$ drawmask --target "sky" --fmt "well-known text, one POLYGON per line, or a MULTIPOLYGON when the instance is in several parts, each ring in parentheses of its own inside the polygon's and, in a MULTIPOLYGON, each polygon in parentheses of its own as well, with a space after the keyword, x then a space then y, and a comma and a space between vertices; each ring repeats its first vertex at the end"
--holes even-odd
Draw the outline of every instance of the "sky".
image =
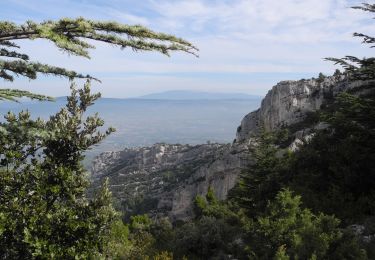
MULTIPOLYGON (((143 25, 157 31, 173 34, 189 41, 199 48, 199 58, 183 53, 172 53, 171 58, 158 53, 142 52, 137 53, 96 42, 96 49, 91 51, 91 59, 69 56, 59 51, 50 43, 44 40, 22 41, 21 46, 31 59, 92 75, 100 79, 102 83, 93 83, 93 89, 102 93, 104 97, 126 98, 170 90, 190 90, 216 92, 239 92, 256 95, 265 95, 269 89, 279 81, 315 77, 321 72, 331 75, 337 67, 330 62, 325 61, 324 57, 342 57, 346 55, 365 57, 372 55, 372 50, 362 44, 360 40, 352 37, 353 32, 375 34, 375 30, 371 14, 349 8, 354 5, 358 5, 364 0, 163 0, 57 0, 0 0, 0 20, 7 20, 21 24, 27 20, 41 21, 51 19, 82 17, 99 20, 114 20, 122 23, 143 25)), ((43 76, 34 81, 18 78, 12 83, 2 82, 5 87, 18 88, 53 96, 63 96, 69 93, 69 80, 43 76)), ((78 81, 78 86, 83 84, 78 81)))

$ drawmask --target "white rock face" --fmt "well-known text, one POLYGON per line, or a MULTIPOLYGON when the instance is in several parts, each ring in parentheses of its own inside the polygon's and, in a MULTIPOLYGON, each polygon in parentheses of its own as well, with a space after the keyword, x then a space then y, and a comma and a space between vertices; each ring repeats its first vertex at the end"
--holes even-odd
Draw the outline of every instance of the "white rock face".
POLYGON ((346 91, 356 94, 365 94, 375 82, 359 82, 349 83, 342 77, 327 77, 321 81, 315 79, 292 81, 282 81, 272 88, 267 94, 263 100, 259 109, 246 115, 237 131, 236 137, 236 141, 241 143, 249 139, 251 135, 257 132, 261 126, 268 130, 274 130, 282 126, 288 126, 299 122, 304 119, 307 113, 319 110, 322 104, 328 101, 341 92, 346 91))
MULTIPOLYGON (((320 109, 321 105, 329 101, 340 92, 347 91, 360 95, 365 93, 374 86, 374 82, 362 82, 348 83, 342 78, 328 77, 321 81, 314 79, 295 81, 284 81, 279 83, 271 89, 263 100, 259 109, 246 115, 237 130, 236 141, 232 144, 206 144, 194 146, 184 145, 157 144, 151 147, 128 149, 118 152, 105 152, 95 160, 92 170, 92 175, 95 187, 103 177, 109 177, 112 193, 119 201, 123 203, 140 196, 150 200, 152 205, 147 211, 154 215, 167 215, 173 220, 185 220, 193 217, 193 201, 196 195, 205 195, 211 185, 219 199, 226 199, 229 191, 234 187, 241 171, 252 163, 247 147, 253 135, 259 132, 260 127, 271 130, 301 122, 309 112, 313 112, 320 109)), ((296 139, 291 145, 291 149, 298 149, 298 139, 306 138, 309 134, 309 129, 303 129, 295 133, 296 139)))
MULTIPOLYGON (((228 193, 235 185, 239 175, 242 170, 247 167, 249 162, 248 158, 247 149, 243 150, 239 149, 241 147, 231 147, 227 146, 227 151, 221 150, 224 152, 218 158, 211 162, 203 165, 198 168, 190 178, 186 180, 184 184, 177 187, 169 193, 171 200, 170 211, 167 215, 173 220, 185 220, 191 218, 193 215, 193 204, 194 198, 198 195, 205 195, 210 187, 212 187, 218 199, 223 200, 227 198, 228 193)), ((165 200, 162 205, 165 205, 165 200)))

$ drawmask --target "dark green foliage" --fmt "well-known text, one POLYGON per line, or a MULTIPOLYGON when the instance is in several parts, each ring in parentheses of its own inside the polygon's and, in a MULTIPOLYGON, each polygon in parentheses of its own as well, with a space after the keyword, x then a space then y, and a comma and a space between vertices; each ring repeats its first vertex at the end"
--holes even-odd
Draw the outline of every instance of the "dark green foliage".
POLYGON ((193 223, 188 223, 177 229, 174 244, 175 250, 175 255, 181 257, 184 255, 188 256, 193 259, 207 259, 211 257, 221 255, 228 246, 227 239, 230 235, 228 227, 222 219, 217 219, 213 217, 205 216, 193 223))
POLYGON ((150 256, 155 254, 156 252, 154 245, 155 245, 155 239, 150 232, 150 230, 152 223, 151 219, 146 215, 137 215, 132 217, 129 227, 131 232, 129 237, 131 242, 132 246, 128 252, 127 259, 144 259, 145 256, 150 256))
POLYGON ((158 202, 159 201, 157 198, 153 198, 148 196, 143 196, 139 195, 121 202, 121 207, 118 208, 119 212, 123 212, 123 217, 124 221, 129 221, 131 217, 131 216, 144 214, 148 213, 157 208, 158 202))
POLYGON ((268 201, 275 197, 277 193, 283 186, 286 183, 285 178, 287 175, 288 168, 287 168, 290 155, 287 151, 282 151, 276 146, 276 142, 283 142, 285 135, 283 134, 278 138, 274 135, 268 132, 263 131, 256 140, 254 147, 251 148, 252 157, 255 161, 255 164, 251 166, 241 174, 241 178, 236 186, 230 195, 238 204, 241 208, 245 209, 248 216, 256 216, 264 211, 267 206, 268 201))
POLYGON ((338 226, 339 220, 333 217, 322 214, 314 215, 310 210, 301 208, 301 200, 300 196, 293 196, 289 190, 283 190, 277 194, 276 199, 268 205, 265 215, 256 218, 249 230, 249 240, 248 249, 251 255, 258 259, 270 259, 276 255, 279 259, 288 256, 292 259, 338 259, 338 257, 344 257, 340 259, 366 259, 366 255, 364 251, 359 248, 354 237, 347 238, 343 239, 343 235, 338 226), (345 250, 345 247, 349 248, 353 251, 345 250), (359 256, 359 258, 354 258, 349 256, 359 256), (336 255, 338 250, 341 256, 336 255))
POLYGON ((207 207, 207 202, 203 196, 199 195, 198 194, 195 198, 194 203, 194 212, 196 216, 200 216, 204 213, 203 212, 207 207))
POLYGON ((125 224, 121 221, 116 221, 112 224, 110 236, 108 236, 105 250, 107 259, 158 259, 162 260, 167 259, 173 259, 172 254, 169 250, 173 247, 171 243, 174 241, 174 232, 172 228, 172 224, 165 218, 159 219, 155 221, 151 220, 147 215, 136 215, 131 218, 130 223, 125 224))
POLYGON ((215 195, 214 190, 211 186, 209 186, 206 196, 207 202, 210 204, 214 205, 218 203, 217 199, 215 195))
POLYGON ((145 231, 150 229, 152 222, 150 218, 145 214, 146 215, 136 215, 131 217, 130 227, 133 232, 136 231, 145 231))
POLYGON ((329 249, 327 253, 327 259, 335 259, 339 260, 344 259, 373 259, 374 254, 365 246, 367 245, 361 245, 358 237, 350 231, 345 230, 341 231, 340 238, 335 241, 331 244, 329 249))
POLYGON ((68 105, 46 122, 40 120, 32 121, 28 112, 22 112, 17 116, 11 113, 6 116, 6 122, 0 124, 2 133, 0 140, 1 165, 0 174, 0 211, 1 219, 0 254, 1 258, 19 259, 40 258, 50 258, 79 259, 103 255, 110 231, 112 221, 116 218, 116 214, 111 205, 111 196, 106 183, 96 197, 90 200, 86 198, 85 193, 89 183, 81 162, 83 158, 83 152, 100 141, 112 131, 112 128, 103 134, 96 130, 103 125, 103 121, 95 115, 84 118, 84 114, 87 109, 99 96, 90 94, 89 83, 86 83, 85 87, 78 91, 72 88, 72 94, 68 99, 68 105))
POLYGON ((348 223, 360 220, 365 217, 374 215, 375 203, 375 131, 375 100, 356 97, 345 93, 340 95, 332 105, 328 107, 326 111, 322 113, 322 120, 329 124, 326 129, 317 131, 311 140, 293 155, 293 161, 290 167, 290 185, 294 190, 303 195, 303 202, 315 211, 322 211, 330 214, 334 214, 348 223))
POLYGON ((326 58, 326 60, 331 61, 332 61, 336 64, 341 65, 344 69, 346 74, 353 80, 374 80, 375 78, 375 59, 373 58, 365 58, 361 59, 356 57, 351 56, 347 56, 341 59, 337 58, 326 58))
POLYGON ((227 202, 219 202, 215 196, 212 188, 209 189, 205 197, 201 196, 197 196, 195 200, 196 215, 196 219, 175 227, 172 246, 169 250, 173 252, 175 256, 179 257, 186 256, 190 259, 225 259, 230 255, 235 255, 239 257, 244 257, 243 250, 244 245, 241 242, 241 237, 243 234, 241 225, 241 220, 244 216, 239 208, 227 202))
POLYGON ((160 218, 153 222, 150 228, 150 232, 153 236, 155 239, 155 247, 157 251, 170 251, 172 250, 174 246, 175 234, 172 223, 167 219, 169 218, 160 218))
POLYGON ((111 257, 115 259, 123 259, 126 255, 128 251, 130 246, 129 235, 130 234, 129 227, 122 222, 121 220, 117 220, 112 223, 110 231, 110 236, 109 234, 105 249, 105 255, 109 257, 111 257))

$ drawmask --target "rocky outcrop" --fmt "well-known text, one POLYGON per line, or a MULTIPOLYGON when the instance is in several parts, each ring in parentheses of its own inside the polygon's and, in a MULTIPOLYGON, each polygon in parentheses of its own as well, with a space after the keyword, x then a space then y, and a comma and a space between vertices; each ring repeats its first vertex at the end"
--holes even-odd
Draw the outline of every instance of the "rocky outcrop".
POLYGON ((271 89, 262 101, 261 106, 258 110, 254 111, 245 116, 237 130, 236 138, 236 142, 246 142, 252 135, 258 131, 261 125, 266 130, 274 130, 284 126, 289 126, 301 122, 309 113, 320 109, 323 104, 330 101, 339 93, 345 91, 360 95, 365 94, 373 87, 374 82, 367 82, 359 81, 350 83, 342 76, 334 76, 321 79, 313 79, 294 81, 283 81, 279 83, 271 89))
POLYGON ((239 146, 229 146, 229 145, 220 150, 217 158, 211 162, 200 166, 182 185, 178 185, 175 189, 171 190, 167 193, 161 195, 169 195, 164 197, 172 199, 162 199, 158 205, 158 207, 163 206, 169 210, 168 215, 172 220, 184 220, 190 218, 194 215, 193 208, 193 204, 194 198, 198 195, 203 195, 207 193, 209 187, 213 188, 218 199, 223 200, 227 198, 228 193, 235 185, 239 175, 243 169, 247 167, 249 163, 247 149, 239 146))
MULTIPOLYGON (((94 180, 94 188, 105 177, 109 177, 111 190, 126 212, 140 213, 147 212, 153 215, 167 215, 173 220, 184 220, 190 218, 193 214, 193 201, 196 195, 204 195, 211 185, 219 199, 225 199, 230 191, 234 186, 242 169, 249 166, 251 162, 247 147, 252 136, 258 132, 262 126, 267 130, 274 130, 283 126, 289 126, 303 121, 309 113, 318 110, 325 103, 330 102, 339 92, 346 91, 360 95, 365 94, 374 87, 374 82, 359 82, 349 83, 342 76, 319 79, 314 79, 295 81, 284 81, 279 83, 270 90, 263 100, 259 109, 246 115, 237 130, 236 139, 233 144, 206 144, 194 146, 184 145, 157 144, 151 147, 128 149, 118 152, 107 152, 97 157, 93 164, 92 171, 92 176, 94 180)), ((302 138, 310 133, 305 129, 300 129, 295 134, 296 138, 302 138)), ((297 147, 298 140, 293 143, 297 147)))

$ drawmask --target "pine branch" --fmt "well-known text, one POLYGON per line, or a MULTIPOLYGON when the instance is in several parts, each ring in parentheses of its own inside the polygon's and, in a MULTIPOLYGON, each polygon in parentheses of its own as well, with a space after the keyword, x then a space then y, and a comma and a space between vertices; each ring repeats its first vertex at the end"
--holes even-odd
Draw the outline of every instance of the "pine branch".
POLYGON ((0 77, 4 79, 4 80, 11 81, 13 80, 13 76, 8 73, 4 70, 0 70, 0 77))
POLYGON ((20 46, 12 42, 8 41, 0 41, 0 46, 2 46, 14 48, 20 48, 20 46))
POLYGON ((351 8, 356 9, 357 9, 370 12, 375 12, 375 4, 362 3, 362 6, 355 6, 351 8))
MULTIPOLYGON (((30 79, 36 79, 38 73, 46 74, 46 75, 50 74, 52 75, 66 77, 71 80, 75 78, 79 78, 92 79, 98 81, 98 79, 94 78, 89 75, 85 75, 79 74, 74 71, 70 71, 60 67, 56 67, 45 64, 34 62, 29 62, 20 60, 12 61, 6 61, 0 59, 0 69, 4 74, 7 71, 13 72, 16 75, 21 75, 26 77, 30 79)), ((5 78, 0 72, 0 77, 3 77, 5 80, 12 81, 14 80, 14 77, 8 74, 5 78)))
MULTIPOLYGON (((336 65, 341 65, 344 69, 346 74, 350 80, 375 80, 375 58, 365 58, 361 59, 353 56, 346 56, 343 58, 327 58, 324 60, 332 61, 336 65)), ((370 48, 375 48, 375 37, 360 33, 354 33, 353 36, 355 37, 359 37, 363 39, 362 43, 369 44, 371 45, 370 48)), ((358 9, 364 11, 371 12, 375 12, 375 4, 364 3, 360 6, 355 6, 351 8, 358 9)))
POLYGON ((102 41, 116 45, 123 48, 130 47, 134 50, 158 51, 164 54, 168 55, 170 51, 181 51, 190 53, 196 55, 197 48, 190 43, 180 38, 170 35, 162 33, 158 33, 139 25, 130 26, 113 22, 103 22, 88 20, 81 18, 73 19, 65 18, 58 21, 46 21, 39 24, 29 21, 25 24, 20 26, 7 22, 0 23, 0 42, 5 41, 9 41, 21 39, 36 39, 41 38, 51 40, 59 48, 71 54, 80 56, 89 57, 88 53, 88 49, 95 47, 79 39, 80 38, 102 41), (166 42, 164 45, 159 42, 166 42))
POLYGON ((352 56, 346 56, 346 57, 339 59, 341 58, 327 58, 324 60, 332 61, 335 65, 339 65, 343 67, 346 73, 349 77, 350 79, 355 80, 374 80, 375 78, 375 58, 366 58, 360 59, 356 57, 352 56))
POLYGON ((25 91, 14 89, 0 89, 0 100, 5 100, 18 102, 18 98, 26 97, 32 99, 43 101, 51 101, 55 100, 51 97, 47 97, 49 96, 35 94, 27 91, 25 91))
MULTIPOLYGON (((358 37, 363 38, 363 39, 362 43, 369 44, 375 44, 375 37, 373 37, 360 33, 354 33, 353 35, 354 37, 358 37)), ((372 45, 371 48, 374 48, 375 46, 375 45, 372 45)))
POLYGON ((6 49, 1 48, 0 51, 0 56, 2 56, 12 58, 16 58, 21 59, 26 61, 30 59, 29 58, 28 55, 24 54, 21 54, 17 52, 13 51, 9 51, 6 49))

